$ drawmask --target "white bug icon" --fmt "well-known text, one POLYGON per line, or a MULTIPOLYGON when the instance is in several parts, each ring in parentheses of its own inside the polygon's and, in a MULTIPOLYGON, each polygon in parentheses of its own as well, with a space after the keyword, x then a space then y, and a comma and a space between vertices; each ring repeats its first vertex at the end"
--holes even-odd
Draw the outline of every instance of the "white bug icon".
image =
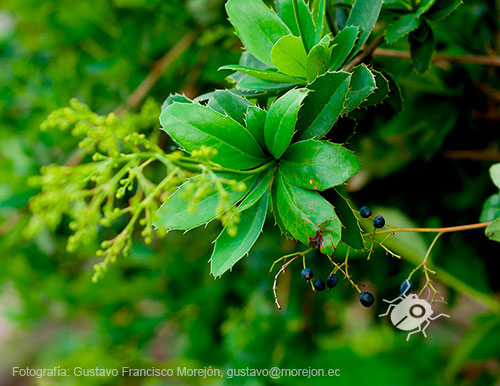
POLYGON ((419 296, 415 294, 407 295, 404 293, 397 298, 391 301, 383 299, 383 301, 389 304, 387 311, 378 317, 382 317, 390 314, 390 318, 393 325, 397 328, 404 331, 409 331, 406 341, 408 341, 411 335, 420 332, 427 338, 425 331, 430 324, 430 322, 442 316, 449 317, 449 315, 443 313, 433 316, 433 311, 431 305, 427 300, 419 298, 419 296))

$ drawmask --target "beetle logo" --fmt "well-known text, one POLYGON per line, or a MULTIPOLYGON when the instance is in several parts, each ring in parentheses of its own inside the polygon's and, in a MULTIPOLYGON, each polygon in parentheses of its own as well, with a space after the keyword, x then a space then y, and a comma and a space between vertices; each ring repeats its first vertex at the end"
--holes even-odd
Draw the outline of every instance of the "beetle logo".
POLYGON ((411 335, 420 332, 426 337, 427 336, 425 331, 432 321, 442 316, 449 317, 449 315, 443 313, 433 316, 433 311, 431 305, 427 300, 419 298, 419 296, 415 294, 411 294, 407 295, 404 293, 397 298, 391 301, 384 299, 382 300, 389 304, 387 311, 378 317, 382 317, 390 314, 390 318, 393 325, 397 328, 404 331, 409 331, 406 341, 408 341, 411 335))

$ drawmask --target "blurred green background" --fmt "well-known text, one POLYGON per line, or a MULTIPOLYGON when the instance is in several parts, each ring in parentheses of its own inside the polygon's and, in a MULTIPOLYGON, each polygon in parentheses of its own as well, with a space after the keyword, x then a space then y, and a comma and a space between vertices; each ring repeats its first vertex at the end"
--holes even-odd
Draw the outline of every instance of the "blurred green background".
MULTIPOLYGON (((118 261, 97 285, 90 282, 96 244, 70 254, 64 250, 69 233, 66 221, 53 233, 44 230, 31 240, 22 235, 29 220, 28 199, 39 192, 28 184, 29 176, 38 175, 41 166, 69 161, 79 143, 70 133, 39 130, 40 124, 51 111, 66 105, 73 96, 103 115, 122 106, 159 60, 180 41, 193 33, 194 41, 173 60, 147 95, 160 103, 171 92, 182 92, 191 97, 228 85, 218 67, 238 62, 241 46, 226 19, 222 0, 159 0, 69 1, 0 0, 0 385, 180 385, 215 384, 256 385, 274 384, 409 385, 500 385, 500 336, 498 263, 500 244, 488 241, 481 230, 443 236, 433 253, 439 273, 436 281, 449 304, 436 306, 452 318, 432 323, 426 339, 418 334, 406 343, 406 334, 376 316, 386 309, 380 299, 397 297, 400 284, 423 255, 433 236, 409 235, 395 237, 391 247, 406 258, 401 262, 378 250, 368 262, 363 255, 353 257, 350 268, 355 279, 376 294, 375 309, 362 308, 347 280, 334 290, 313 294, 300 277, 300 264, 292 266, 278 282, 283 311, 275 309, 269 268, 273 260, 299 247, 284 239, 271 221, 249 256, 218 281, 209 276, 210 243, 220 231, 216 224, 186 234, 172 233, 148 247, 137 237, 132 256, 118 261), (12 367, 50 368, 59 367, 205 368, 339 368, 342 376, 333 379, 199 378, 12 378, 12 367)), ((500 158, 500 80, 498 68, 439 61, 424 75, 417 75, 408 60, 375 56, 371 63, 390 71, 400 84, 405 96, 405 110, 395 117, 388 105, 359 112, 356 134, 348 140, 362 162, 362 170, 347 189, 356 206, 369 204, 393 225, 450 226, 478 222, 484 200, 496 191, 488 176, 488 167, 500 158)), ((496 55, 500 50, 498 1, 468 0, 450 18, 435 24, 438 52, 458 55, 496 55)), ((309 260, 314 272, 327 276, 330 271, 327 259, 318 255, 309 260)), ((352 125, 340 125, 333 139, 344 140, 352 125)), ((391 49, 408 50, 407 43, 398 41, 391 49)))

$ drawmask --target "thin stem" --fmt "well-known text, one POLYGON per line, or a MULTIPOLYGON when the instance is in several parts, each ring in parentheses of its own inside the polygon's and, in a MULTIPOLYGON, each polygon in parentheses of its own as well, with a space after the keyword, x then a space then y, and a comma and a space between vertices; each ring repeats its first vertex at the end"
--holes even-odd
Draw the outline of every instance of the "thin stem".
POLYGON ((369 236, 379 235, 394 232, 411 232, 434 233, 446 233, 462 231, 466 230, 479 229, 488 227, 492 222, 485 222, 483 223, 472 224, 459 226, 438 228, 395 228, 388 230, 381 231, 370 233, 363 234, 364 237, 369 236))
POLYGON ((279 277, 280 274, 284 272, 287 267, 301 255, 297 255, 289 261, 282 266, 275 276, 273 286, 273 290, 275 301, 276 304, 278 309, 281 310, 281 306, 278 299, 277 292, 277 281, 279 277))
POLYGON ((382 33, 381 35, 376 38, 373 42, 364 48, 362 52, 343 68, 344 71, 348 71, 363 62, 363 60, 372 55, 376 50, 383 42, 385 38, 385 33, 382 33))

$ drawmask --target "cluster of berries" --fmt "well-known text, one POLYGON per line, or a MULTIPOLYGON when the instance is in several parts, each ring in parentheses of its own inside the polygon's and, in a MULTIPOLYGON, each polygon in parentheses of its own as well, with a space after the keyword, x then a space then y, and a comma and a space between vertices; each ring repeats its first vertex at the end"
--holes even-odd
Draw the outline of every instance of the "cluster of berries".
MULTIPOLYGON (((301 275, 303 279, 308 281, 313 280, 312 284, 316 291, 321 291, 325 290, 327 285, 329 290, 335 287, 339 280, 338 276, 335 274, 330 274, 326 281, 326 287, 325 282, 321 279, 314 279, 313 275, 313 271, 309 268, 305 268, 301 271, 301 275)), ((363 306, 367 307, 371 307, 374 303, 374 296, 369 292, 362 292, 359 297, 360 302, 363 306)))
MULTIPOLYGON (((385 220, 383 216, 378 215, 374 217, 373 222, 373 226, 376 228, 383 228, 385 225, 385 220)), ((369 218, 372 214, 372 209, 366 206, 364 206, 360 209, 360 213, 361 217, 365 218, 369 218)))

